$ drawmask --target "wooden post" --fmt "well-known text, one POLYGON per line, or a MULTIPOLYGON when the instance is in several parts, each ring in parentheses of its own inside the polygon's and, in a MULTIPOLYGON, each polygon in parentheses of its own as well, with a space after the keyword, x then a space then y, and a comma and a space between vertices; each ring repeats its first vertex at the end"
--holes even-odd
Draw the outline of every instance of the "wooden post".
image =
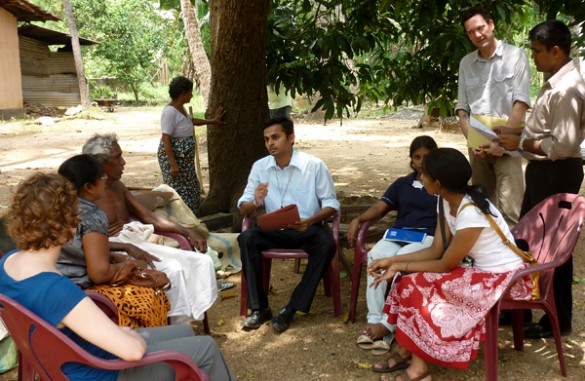
MULTIPOLYGON (((193 132, 195 140, 195 154, 196 172, 200 186, 200 190, 201 194, 205 194, 205 191, 203 183, 201 167, 200 162, 198 144, 198 140, 196 139, 195 130, 195 124, 193 127, 193 132)), ((192 106, 189 106, 189 113, 191 117, 192 119, 193 117, 193 111, 192 106)))

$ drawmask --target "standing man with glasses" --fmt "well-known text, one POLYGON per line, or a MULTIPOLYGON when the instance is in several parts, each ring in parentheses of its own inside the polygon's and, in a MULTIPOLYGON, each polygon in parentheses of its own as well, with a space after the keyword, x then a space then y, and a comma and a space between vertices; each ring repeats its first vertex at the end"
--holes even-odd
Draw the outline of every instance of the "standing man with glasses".
MULTIPOLYGON (((529 90, 529 66, 527 57, 523 49, 505 43, 497 39, 494 34, 495 26, 490 14, 480 6, 475 6, 462 11, 461 23, 470 39, 478 49, 462 58, 459 66, 458 101, 454 111, 459 118, 461 130, 467 139, 470 130, 470 115, 500 118, 506 120, 503 131, 520 135, 526 112, 530 105, 529 90)), ((509 156, 497 143, 491 143, 481 150, 471 149, 470 158, 472 166, 472 183, 483 187, 494 204, 502 213, 510 228, 518 222, 524 187, 522 171, 522 158, 509 156)))

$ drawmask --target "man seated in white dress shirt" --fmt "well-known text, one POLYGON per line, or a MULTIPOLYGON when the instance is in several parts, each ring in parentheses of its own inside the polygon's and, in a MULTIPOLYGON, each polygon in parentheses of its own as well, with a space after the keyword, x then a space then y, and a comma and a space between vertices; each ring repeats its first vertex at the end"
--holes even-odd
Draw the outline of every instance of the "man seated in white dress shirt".
POLYGON ((242 265, 247 284, 248 306, 252 312, 242 324, 245 330, 256 329, 271 318, 274 331, 280 333, 287 330, 296 311, 307 313, 310 309, 318 284, 335 253, 335 243, 331 234, 322 223, 335 214, 339 207, 332 178, 324 162, 315 157, 293 149, 295 139, 293 122, 285 117, 268 119, 264 124, 264 141, 270 155, 255 162, 251 170, 245 190, 238 203, 242 215, 250 214, 263 206, 268 214, 286 205, 295 204, 298 208, 300 220, 284 229, 275 231, 265 231, 258 227, 247 230, 240 235, 238 239, 240 245, 242 265), (289 248, 302 249, 310 256, 301 281, 295 289, 288 304, 273 318, 267 296, 262 287, 262 251, 272 248, 289 248))

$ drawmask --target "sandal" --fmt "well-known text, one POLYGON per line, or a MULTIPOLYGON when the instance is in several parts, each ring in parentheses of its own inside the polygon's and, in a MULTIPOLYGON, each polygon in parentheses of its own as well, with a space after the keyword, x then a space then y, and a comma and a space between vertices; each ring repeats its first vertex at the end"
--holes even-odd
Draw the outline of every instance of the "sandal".
POLYGON ((383 355, 389 352, 390 350, 390 344, 383 340, 377 340, 373 342, 372 351, 371 349, 372 354, 376 356, 383 355))
POLYGON ((356 343, 360 348, 365 350, 369 350, 374 348, 374 342, 369 336, 365 335, 361 335, 357 337, 356 343))
POLYGON ((397 371, 405 369, 410 366, 409 360, 412 358, 410 354, 405 358, 402 357, 396 352, 383 362, 383 366, 379 367, 376 367, 376 363, 372 368, 374 372, 381 373, 385 373, 397 371), (388 360, 392 359, 395 361, 395 365, 391 366, 388 365, 388 360))
POLYGON ((401 381, 421 381, 428 376, 430 376, 430 374, 428 371, 417 377, 411 379, 405 369, 403 369, 395 376, 393 376, 392 380, 388 380, 384 375, 380 377, 380 381, 396 381, 398 376, 399 378, 400 376, 401 381))

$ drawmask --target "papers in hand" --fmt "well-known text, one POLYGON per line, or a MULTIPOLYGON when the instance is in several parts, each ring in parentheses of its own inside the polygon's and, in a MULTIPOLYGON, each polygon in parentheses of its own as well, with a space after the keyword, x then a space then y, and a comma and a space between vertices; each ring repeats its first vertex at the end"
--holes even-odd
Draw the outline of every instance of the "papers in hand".
POLYGON ((422 242, 426 237, 426 233, 420 231, 408 229, 390 228, 386 230, 383 238, 389 241, 393 241, 411 243, 418 243, 422 242))
MULTIPOLYGON (((493 117, 489 116, 470 116, 470 124, 471 128, 468 132, 468 147, 480 150, 482 145, 488 144, 493 140, 498 138, 497 134, 492 129, 499 126, 504 126, 507 122, 506 118, 493 117)), ((517 151, 507 151, 504 153, 514 157, 521 157, 521 154, 517 151)))
POLYGON ((470 116, 470 122, 471 128, 475 130, 485 138, 489 141, 493 141, 492 140, 497 138, 497 134, 492 130, 482 123, 479 120, 472 116, 470 116))
POLYGON ((280 230, 286 228, 290 225, 300 221, 300 217, 299 215, 297 206, 295 204, 291 204, 275 211, 257 217, 258 223, 262 230, 269 231, 273 231, 280 230))

